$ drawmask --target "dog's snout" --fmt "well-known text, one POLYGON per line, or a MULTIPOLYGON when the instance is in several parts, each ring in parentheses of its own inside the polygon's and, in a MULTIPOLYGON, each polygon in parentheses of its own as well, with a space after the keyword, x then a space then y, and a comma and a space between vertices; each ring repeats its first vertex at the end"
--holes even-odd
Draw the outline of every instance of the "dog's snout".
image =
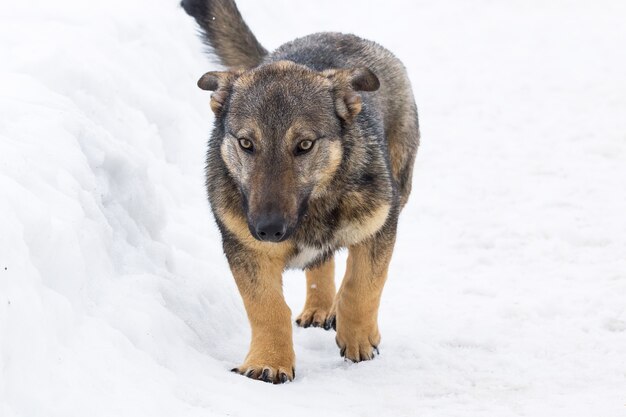
POLYGON ((256 236, 260 241, 279 242, 286 236, 287 225, 285 219, 279 215, 269 215, 261 218, 257 223, 255 227, 256 236))

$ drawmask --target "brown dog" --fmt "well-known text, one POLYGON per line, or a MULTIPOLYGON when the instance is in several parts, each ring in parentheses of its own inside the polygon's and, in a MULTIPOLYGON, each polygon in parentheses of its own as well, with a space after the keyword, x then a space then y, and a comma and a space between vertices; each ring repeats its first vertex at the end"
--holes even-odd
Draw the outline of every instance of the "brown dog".
POLYGON ((222 235, 224 250, 242 297, 252 329, 252 342, 244 363, 232 371, 275 384, 295 378, 295 358, 292 341, 291 312, 282 295, 282 272, 287 268, 301 268, 306 271, 307 291, 306 306, 295 322, 302 327, 317 326, 337 329, 336 340, 342 355, 355 362, 372 359, 380 341, 377 317, 380 299, 394 245, 398 215, 409 197, 413 165, 419 141, 417 112, 406 71, 400 61, 380 45, 354 36, 335 33, 321 33, 290 41, 269 55, 246 26, 233 0, 184 0, 181 5, 200 24, 206 42, 229 71, 205 73, 198 82, 199 88, 212 91, 211 107, 216 116, 208 152, 206 178, 210 203, 222 235), (333 253, 344 246, 349 249, 347 270, 339 291, 335 294, 333 253))

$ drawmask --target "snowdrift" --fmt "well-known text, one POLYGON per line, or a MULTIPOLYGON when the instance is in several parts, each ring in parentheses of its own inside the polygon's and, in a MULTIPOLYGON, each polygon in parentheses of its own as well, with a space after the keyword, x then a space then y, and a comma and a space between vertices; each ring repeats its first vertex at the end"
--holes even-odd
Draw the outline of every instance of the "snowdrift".
MULTIPOLYGON (((624 412, 626 263, 626 93, 625 30, 623 2, 613 1, 593 9, 585 2, 402 2, 279 2, 240 0, 240 9, 261 42, 270 49, 298 35, 325 30, 352 32, 379 41, 403 58, 413 79, 423 130, 412 199, 402 216, 399 238, 381 308, 382 355, 374 361, 355 365, 342 362, 334 343, 334 334, 317 329, 296 329, 297 381, 278 388, 228 373, 246 354, 249 332, 242 304, 224 259, 203 189, 204 154, 211 123, 208 96, 194 85, 200 74, 215 67, 204 54, 193 23, 173 0, 92 2, 64 0, 54 2, 4 2, 0 19, 0 397, 1 416, 258 416, 288 414, 302 416, 525 415, 614 416, 624 412)), ((291 272, 285 275, 285 292, 295 318, 305 298, 302 274, 291 272)))

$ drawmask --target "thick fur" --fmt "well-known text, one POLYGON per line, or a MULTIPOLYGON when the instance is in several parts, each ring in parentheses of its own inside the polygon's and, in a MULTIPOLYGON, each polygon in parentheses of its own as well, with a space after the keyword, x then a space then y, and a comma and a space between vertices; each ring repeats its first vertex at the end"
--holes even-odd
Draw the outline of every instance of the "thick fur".
POLYGON ((183 0, 181 4, 187 13, 195 18, 203 33, 203 40, 217 56, 220 62, 231 68, 239 67, 248 68, 259 64, 267 52, 252 33, 243 19, 234 1, 230 0, 208 1, 191 1, 183 0))
POLYGON ((378 307, 394 245, 398 217, 410 194, 413 165, 419 141, 417 112, 406 71, 398 58, 376 43, 340 33, 320 33, 297 39, 267 54, 248 29, 232 0, 184 0, 182 5, 199 23, 209 44, 229 71, 209 72, 198 81, 200 88, 213 91, 210 104, 216 116, 207 157, 206 181, 209 200, 222 235, 224 250, 245 305, 253 332, 249 355, 235 371, 250 377, 277 383, 294 378, 295 360, 291 338, 291 313, 282 296, 282 271, 286 268, 304 268, 307 276, 307 302, 296 324, 337 329, 336 339, 342 355, 355 362, 373 358, 380 341, 377 319, 378 307), (347 270, 339 290, 335 296, 333 252, 346 246, 349 250, 347 270), (259 232, 260 223, 279 218, 285 232, 273 242, 264 241, 259 232), (314 144, 305 153, 299 150, 305 141, 314 144))

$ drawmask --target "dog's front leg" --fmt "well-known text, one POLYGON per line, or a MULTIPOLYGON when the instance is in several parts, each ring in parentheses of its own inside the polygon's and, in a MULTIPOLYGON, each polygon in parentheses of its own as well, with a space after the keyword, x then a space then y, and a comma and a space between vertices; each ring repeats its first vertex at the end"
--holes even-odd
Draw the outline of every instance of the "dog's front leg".
POLYGON ((355 362, 372 359, 377 351, 381 338, 377 321, 379 305, 383 287, 387 277, 387 272, 395 241, 395 228, 389 225, 364 242, 349 247, 348 263, 345 276, 335 302, 336 316, 336 342, 340 349, 341 355, 355 362))
POLYGON ((249 352, 243 364, 232 370, 251 378, 276 383, 282 383, 293 380, 295 376, 295 356, 292 339, 291 311, 285 302, 282 291, 282 272, 285 264, 280 259, 264 256, 254 256, 247 254, 229 261, 231 269, 242 297, 251 327, 252 337, 249 352), (236 261, 244 259, 244 265, 236 261))

